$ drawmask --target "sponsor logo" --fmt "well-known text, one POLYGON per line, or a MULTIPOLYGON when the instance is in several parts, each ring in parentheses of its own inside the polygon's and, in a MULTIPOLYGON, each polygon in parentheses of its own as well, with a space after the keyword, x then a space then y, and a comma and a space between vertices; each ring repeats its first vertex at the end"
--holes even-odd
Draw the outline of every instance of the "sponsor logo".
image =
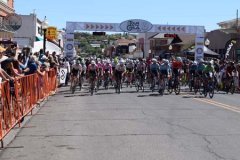
POLYGON ((149 22, 144 20, 136 19, 131 19, 133 20, 128 20, 121 23, 120 25, 120 29, 125 32, 136 33, 142 33, 147 32, 152 29, 153 25, 149 22))

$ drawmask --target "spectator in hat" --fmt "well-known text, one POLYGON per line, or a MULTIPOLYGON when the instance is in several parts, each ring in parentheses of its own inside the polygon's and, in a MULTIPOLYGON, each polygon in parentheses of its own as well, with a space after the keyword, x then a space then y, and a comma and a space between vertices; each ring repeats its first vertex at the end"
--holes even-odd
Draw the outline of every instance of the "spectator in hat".
POLYGON ((20 69, 18 60, 15 58, 16 54, 16 53, 12 51, 13 52, 9 53, 9 58, 8 58, 1 63, 2 68, 4 69, 9 76, 14 77, 22 77, 23 75, 22 76, 21 71, 20 69))
POLYGON ((7 57, 2 54, 4 53, 6 49, 5 49, 1 47, 0 48, 0 75, 1 81, 4 80, 4 81, 7 80, 13 80, 14 78, 8 75, 1 67, 1 63, 7 59, 9 59, 7 57))

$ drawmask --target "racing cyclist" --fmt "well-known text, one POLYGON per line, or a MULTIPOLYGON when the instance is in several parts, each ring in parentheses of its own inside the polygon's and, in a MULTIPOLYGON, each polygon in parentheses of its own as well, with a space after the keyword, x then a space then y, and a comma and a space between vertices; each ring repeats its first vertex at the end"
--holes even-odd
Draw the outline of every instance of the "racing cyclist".
POLYGON ((73 65, 72 64, 71 71, 71 85, 70 86, 72 89, 73 85, 76 85, 79 81, 79 79, 81 75, 82 71, 82 66, 78 60, 77 59, 73 65), (75 84, 73 84, 74 79, 75 81, 76 79, 75 84))

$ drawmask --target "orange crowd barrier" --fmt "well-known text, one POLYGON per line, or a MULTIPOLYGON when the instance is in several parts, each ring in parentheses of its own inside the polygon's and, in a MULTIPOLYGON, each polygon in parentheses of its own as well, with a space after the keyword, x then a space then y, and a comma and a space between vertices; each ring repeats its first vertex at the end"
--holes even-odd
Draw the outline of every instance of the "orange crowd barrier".
POLYGON ((23 121, 24 117, 30 113, 32 114, 32 111, 36 105, 40 103, 43 100, 47 98, 55 92, 57 88, 57 75, 56 70, 52 69, 44 74, 43 76, 36 73, 28 76, 23 77, 14 81, 14 87, 11 87, 10 82, 4 82, 0 84, 0 136, 1 146, 3 149, 3 138, 17 125, 20 127, 21 122, 23 121))

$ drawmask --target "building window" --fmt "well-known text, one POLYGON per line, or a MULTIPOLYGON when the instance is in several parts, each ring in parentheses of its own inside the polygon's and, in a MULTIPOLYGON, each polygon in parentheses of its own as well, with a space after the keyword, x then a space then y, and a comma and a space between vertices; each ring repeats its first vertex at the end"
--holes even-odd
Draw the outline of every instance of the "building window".
POLYGON ((42 36, 43 35, 42 28, 40 27, 38 27, 38 34, 40 34, 42 36))

